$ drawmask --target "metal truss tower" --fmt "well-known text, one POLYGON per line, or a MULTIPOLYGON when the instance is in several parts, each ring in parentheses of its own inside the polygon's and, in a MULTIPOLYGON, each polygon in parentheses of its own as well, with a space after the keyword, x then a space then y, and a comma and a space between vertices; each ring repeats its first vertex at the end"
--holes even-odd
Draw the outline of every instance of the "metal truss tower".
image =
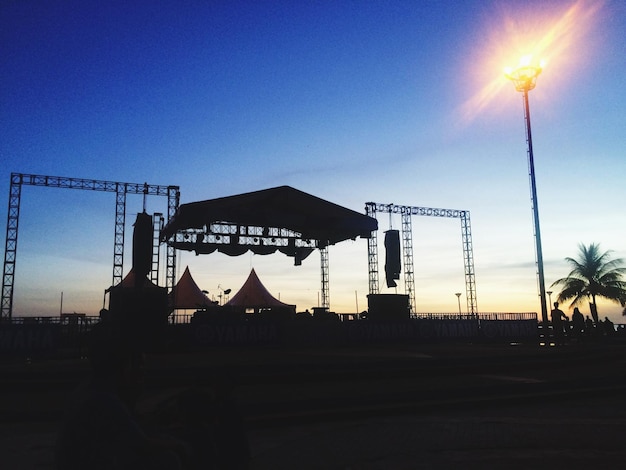
MULTIPOLYGON (((415 297, 411 215, 453 218, 459 218, 461 222, 461 230, 464 260, 464 268, 467 305, 467 310, 470 315, 478 315, 476 292, 473 251, 471 236, 470 211, 397 205, 366 202, 366 214, 375 218, 377 212, 401 214, 402 220, 402 230, 405 291, 409 297, 411 313, 415 313, 415 297)), ((370 294, 379 294, 378 275, 378 245, 374 231, 368 245, 369 287, 370 294)))
MULTIPOLYGON (((368 259, 369 281, 369 294, 379 294, 378 267, 378 251, 377 230, 371 232, 370 238, 368 240, 368 259)), ((367 203, 365 209, 366 213, 369 217, 376 218, 376 209, 377 205, 374 203, 367 203)))
MULTIPOLYGON (((174 287, 176 280, 176 248, 166 243, 166 286, 169 292, 174 287)), ((174 216, 180 204, 180 192, 178 186, 167 186, 168 208, 167 221, 171 220, 174 216)))
POLYGON ((405 279, 405 291, 409 298, 409 303, 410 313, 415 313, 415 298, 414 275, 413 249, 412 242, 412 228, 410 211, 405 208, 401 208, 402 233, 403 249, 404 281, 405 279))
POLYGON ((467 311, 473 315, 478 315, 477 306, 475 278, 473 251, 469 211, 460 211, 459 215, 461 222, 461 230, 463 247, 466 290, 467 311))
POLYGON ((328 309, 330 308, 329 281, 329 256, 328 245, 319 248, 320 252, 321 260, 321 306, 328 309))
POLYGON ((126 193, 124 184, 115 183, 116 201, 115 231, 114 242, 113 276, 112 286, 114 286, 121 282, 123 278, 123 269, 124 247, 125 230, 126 208, 126 193))
POLYGON ((154 284, 159 285, 160 257, 160 234, 164 224, 164 218, 162 213, 154 213, 153 218, 153 235, 152 254, 150 278, 154 284))
MULTIPOLYGON (((0 320, 11 319, 12 315, 14 281, 17 250, 21 190, 23 185, 111 192, 116 192, 115 234, 114 240, 113 279, 112 286, 118 285, 122 280, 123 274, 123 267, 126 209, 126 194, 143 194, 144 198, 149 195, 168 197, 168 219, 173 217, 179 205, 180 192, 178 186, 172 186, 150 185, 146 183, 127 183, 84 179, 16 173, 11 173, 10 183, 4 263, 2 283, 2 294, 0 304, 1 309, 0 320)), ((175 248, 167 246, 167 263, 166 286, 170 291, 175 282, 175 248)))

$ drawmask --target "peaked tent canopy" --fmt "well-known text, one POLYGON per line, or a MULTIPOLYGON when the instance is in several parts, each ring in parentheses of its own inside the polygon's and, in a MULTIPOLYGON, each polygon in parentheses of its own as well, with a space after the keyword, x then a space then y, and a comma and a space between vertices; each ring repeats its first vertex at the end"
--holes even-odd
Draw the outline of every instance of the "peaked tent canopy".
POLYGON ((139 274, 133 267, 118 285, 105 289, 109 294, 109 301, 108 314, 113 318, 123 319, 125 327, 137 334, 141 331, 145 331, 157 326, 166 324, 169 313, 167 288, 155 285, 146 275, 139 274))
POLYGON ((253 268, 244 284, 240 289, 225 305, 237 307, 258 309, 261 308, 274 308, 279 307, 284 308, 295 309, 295 305, 286 304, 275 298, 265 287, 261 282, 253 268))
POLYGON ((205 307, 214 303, 202 292, 202 291, 192 277, 187 266, 183 274, 176 285, 174 286, 170 295, 172 308, 177 309, 195 309, 205 307))
POLYGON ((153 283, 147 276, 138 276, 134 268, 131 269, 119 284, 110 287, 105 291, 108 292, 114 289, 124 288, 127 289, 135 288, 148 289, 162 289, 162 288, 153 283))
MULTIPOLYGON (((285 229, 296 232, 301 240, 316 240, 318 247, 360 237, 369 238, 378 225, 376 219, 311 195, 288 186, 281 186, 268 189, 231 196, 180 205, 176 213, 164 228, 162 234, 162 239, 167 241, 178 249, 195 250, 199 253, 208 253, 216 249, 225 250, 224 244, 200 242, 201 236, 195 242, 187 242, 174 237, 177 232, 188 230, 202 230, 208 234, 212 224, 235 224, 241 226, 250 226, 285 229)), ((242 254, 249 249, 258 254, 266 254, 276 251, 277 247, 259 243, 244 245, 240 243, 231 244, 231 251, 226 253, 235 255, 242 254)))

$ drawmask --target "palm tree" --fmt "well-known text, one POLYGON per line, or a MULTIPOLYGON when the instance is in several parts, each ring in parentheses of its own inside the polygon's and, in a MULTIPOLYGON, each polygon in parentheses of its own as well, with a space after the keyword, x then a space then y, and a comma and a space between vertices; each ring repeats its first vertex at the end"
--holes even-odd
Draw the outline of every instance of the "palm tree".
POLYGON ((615 302, 619 302, 622 306, 626 306, 626 282, 622 279, 626 272, 624 265, 624 260, 620 258, 611 260, 611 251, 601 252, 598 244, 593 243, 588 246, 579 244, 579 255, 577 259, 568 257, 564 259, 573 268, 567 277, 555 281, 552 286, 561 285, 562 289, 557 298, 559 302, 573 299, 570 307, 577 305, 587 298, 593 318, 597 324, 599 318, 597 310, 596 297, 602 297, 615 302))

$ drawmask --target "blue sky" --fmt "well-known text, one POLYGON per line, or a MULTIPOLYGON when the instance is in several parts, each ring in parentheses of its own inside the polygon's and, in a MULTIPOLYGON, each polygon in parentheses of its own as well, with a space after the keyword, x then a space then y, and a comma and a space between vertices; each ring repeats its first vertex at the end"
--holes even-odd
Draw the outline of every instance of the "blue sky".
MULTIPOLYGON (((182 203, 289 185, 361 212, 366 201, 469 210, 471 217, 479 311, 539 311, 534 261, 534 245, 521 95, 503 77, 503 68, 529 52, 548 60, 530 97, 538 195, 547 285, 569 272, 564 257, 576 255, 578 244, 596 242, 626 259, 625 201, 626 95, 622 80, 626 72, 626 7, 622 1, 307 1, 303 2, 171 1, 4 1, 0 7, 1 94, 0 123, 0 205, 7 207, 10 172, 15 172, 180 186, 182 203)), ((103 290, 111 284, 115 205, 115 194, 23 187, 15 283, 14 314, 57 314, 62 291, 65 311, 96 313, 102 306, 103 290)), ((302 309, 316 305, 320 287, 319 258, 315 253, 299 268, 282 255, 230 257, 181 253, 178 260, 180 274, 188 264, 198 284, 217 296, 218 287, 238 289, 253 266, 271 292, 302 309)), ((458 220, 413 218, 417 311, 457 311, 455 292, 464 291, 462 247, 458 220)), ((332 246, 330 250, 330 299, 333 310, 349 312, 367 305, 367 248, 364 239, 332 246)), ((142 198, 128 196, 128 226, 142 209, 142 198)), ((600 305, 600 314, 621 321, 619 305, 600 305)), ((166 212, 165 200, 148 198, 148 212, 166 212)), ((381 230, 400 227, 400 220, 379 216, 381 230)))

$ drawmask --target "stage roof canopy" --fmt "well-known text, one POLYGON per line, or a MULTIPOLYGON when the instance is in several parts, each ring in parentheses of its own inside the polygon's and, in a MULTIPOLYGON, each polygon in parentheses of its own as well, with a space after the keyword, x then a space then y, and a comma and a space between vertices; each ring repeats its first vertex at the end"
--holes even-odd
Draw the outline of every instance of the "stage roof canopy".
POLYGON ((357 237, 369 238, 378 225, 376 219, 293 188, 287 185, 273 188, 226 197, 184 204, 180 205, 176 213, 162 231, 162 239, 178 249, 207 253, 217 250, 232 255, 238 255, 250 250, 258 254, 272 253, 277 250, 298 258, 297 251, 307 251, 357 237))

